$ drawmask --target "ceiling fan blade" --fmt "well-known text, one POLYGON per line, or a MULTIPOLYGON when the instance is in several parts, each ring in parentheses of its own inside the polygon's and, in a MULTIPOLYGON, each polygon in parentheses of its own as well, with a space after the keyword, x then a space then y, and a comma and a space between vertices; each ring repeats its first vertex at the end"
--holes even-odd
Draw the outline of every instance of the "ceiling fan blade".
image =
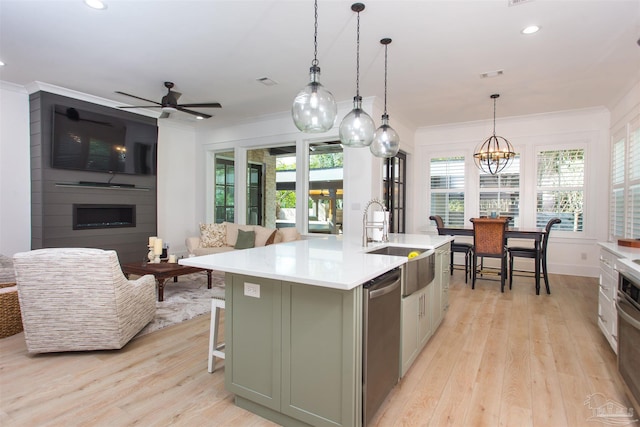
POLYGON ((179 104, 180 107, 187 107, 192 108, 190 107, 197 108, 222 108, 221 104, 219 103, 196 103, 192 104, 179 104))
POLYGON ((193 115, 202 117, 206 119, 207 119, 213 116, 207 114, 201 113, 191 110, 186 109, 181 106, 176 106, 176 108, 179 112, 180 111, 193 115))
POLYGON ((114 92, 116 93, 134 98, 145 101, 153 103, 158 105, 162 105, 161 104, 155 101, 150 100, 140 97, 126 93, 119 91, 114 92))
POLYGON ((121 109, 130 108, 160 108, 163 106, 159 104, 159 105, 138 106, 119 106, 116 108, 123 108, 121 109))

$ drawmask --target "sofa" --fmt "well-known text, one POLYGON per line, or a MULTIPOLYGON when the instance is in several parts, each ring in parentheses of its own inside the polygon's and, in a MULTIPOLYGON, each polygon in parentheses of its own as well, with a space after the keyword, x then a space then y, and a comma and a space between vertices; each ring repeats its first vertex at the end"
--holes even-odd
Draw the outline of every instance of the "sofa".
POLYGON ((224 222, 219 224, 200 224, 200 236, 188 237, 185 242, 189 255, 199 256, 225 252, 242 249, 265 246, 278 243, 294 241, 300 239, 300 235, 296 228, 287 228, 281 229, 269 228, 258 225, 241 225, 234 223, 224 222))

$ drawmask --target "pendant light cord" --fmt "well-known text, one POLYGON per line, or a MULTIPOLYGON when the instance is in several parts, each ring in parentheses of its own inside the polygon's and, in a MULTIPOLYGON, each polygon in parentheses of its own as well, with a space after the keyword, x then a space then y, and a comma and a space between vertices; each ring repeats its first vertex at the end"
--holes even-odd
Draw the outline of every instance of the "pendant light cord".
POLYGON ((385 44, 385 64, 384 85, 384 115, 387 115, 387 60, 388 44, 385 44))
POLYGON ((359 97, 359 67, 360 61, 359 61, 360 39, 360 12, 358 12, 357 15, 357 45, 356 66, 356 96, 359 97))
POLYGON ((496 103, 497 97, 495 97, 493 98, 494 102, 494 106, 493 119, 493 135, 495 138, 496 133, 495 131, 496 113, 496 103))
POLYGON ((319 62, 318 62, 317 58, 318 46, 317 40, 318 28, 318 5, 317 0, 315 0, 314 9, 314 17, 315 21, 314 30, 314 58, 312 62, 312 66, 317 66, 319 62))

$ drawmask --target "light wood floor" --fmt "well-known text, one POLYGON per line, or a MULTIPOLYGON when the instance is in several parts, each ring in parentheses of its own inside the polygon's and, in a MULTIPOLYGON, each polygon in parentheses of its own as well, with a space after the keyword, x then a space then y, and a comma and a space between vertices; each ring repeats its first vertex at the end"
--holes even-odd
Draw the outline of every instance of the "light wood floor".
MULTIPOLYGON (((532 279, 519 277, 511 291, 500 294, 498 282, 478 281, 474 291, 464 284, 462 272, 455 271, 450 292, 450 308, 442 324, 408 373, 395 388, 370 425, 380 426, 568 426, 605 425, 587 420, 593 413, 583 402, 594 392, 630 408, 616 371, 616 358, 596 325, 597 301, 597 280, 571 276, 551 275, 552 295, 535 296, 532 279)), ((213 375, 206 372, 209 316, 201 317, 134 340, 121 351, 27 355, 22 333, 0 340, 0 426, 272 426, 276 425, 236 407, 230 394, 225 391, 223 361, 213 375)))

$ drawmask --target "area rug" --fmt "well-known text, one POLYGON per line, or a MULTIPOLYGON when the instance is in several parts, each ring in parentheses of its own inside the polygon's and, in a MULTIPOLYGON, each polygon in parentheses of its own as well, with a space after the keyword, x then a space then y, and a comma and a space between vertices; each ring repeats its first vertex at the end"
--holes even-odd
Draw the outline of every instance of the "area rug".
POLYGON ((207 289, 207 276, 205 272, 195 273, 178 277, 178 282, 174 283, 172 279, 168 279, 165 283, 163 302, 156 301, 156 314, 154 320, 138 333, 136 338, 158 330, 211 312, 211 300, 215 297, 224 297, 225 288, 224 283, 224 272, 212 271, 212 289, 207 289))

